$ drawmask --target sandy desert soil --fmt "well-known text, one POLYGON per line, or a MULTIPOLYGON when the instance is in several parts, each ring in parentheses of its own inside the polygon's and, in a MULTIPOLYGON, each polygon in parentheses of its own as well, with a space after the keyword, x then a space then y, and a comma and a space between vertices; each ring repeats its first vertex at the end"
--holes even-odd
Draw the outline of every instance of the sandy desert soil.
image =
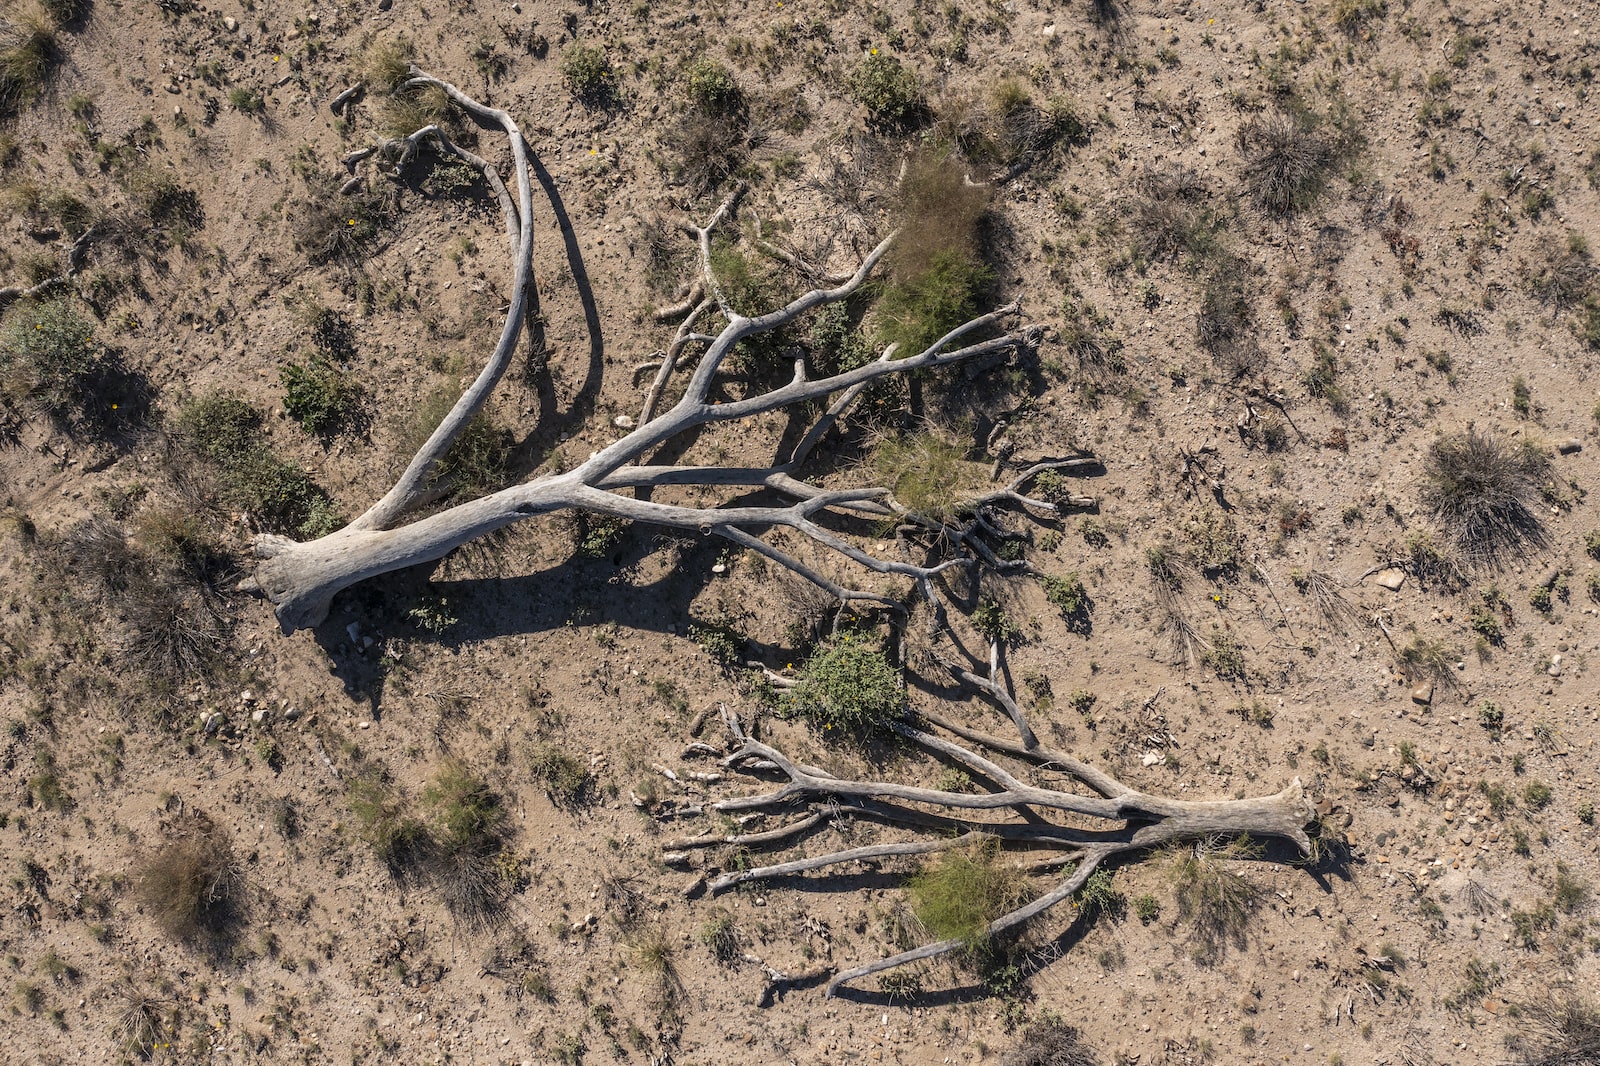
MULTIPOLYGON (((27 287, 56 273, 87 228, 77 271, 0 320, 0 716, 6 1062, 999 1063, 1041 1019, 1075 1026, 1101 1063, 1446 1063, 1532 1061, 1545 1011, 1600 985, 1595 826, 1600 523, 1585 496, 1595 482, 1600 283, 1585 245, 1600 236, 1600 120, 1590 93, 1600 49, 1593 12, 1580 4, 1354 0, 1039 5, 1025 0, 612 4, 56 2, 6 1, 0 283, 27 287), (697 879, 767 857, 714 848, 666 865, 663 842, 719 828, 704 804, 766 787, 746 774, 698 785, 691 731, 720 748, 719 705, 753 719, 767 694, 747 660, 793 675, 810 655, 816 599, 761 558, 711 538, 555 516, 342 594, 325 625, 284 637, 264 599, 237 592, 254 532, 357 515, 393 482, 424 407, 474 375, 498 334, 510 278, 499 211, 481 182, 426 155, 397 176, 339 160, 402 121, 370 74, 373 58, 404 40, 420 65, 517 117, 537 158, 535 269, 542 333, 490 404, 515 477, 564 468, 620 436, 642 401, 637 366, 670 343, 675 323, 655 321, 696 271, 680 220, 707 218, 737 180, 749 184, 739 225, 752 294, 801 292, 801 273, 754 250, 754 218, 807 258, 846 271, 894 222, 899 161, 944 157, 989 197, 980 234, 997 304, 1018 297, 1044 343, 984 372, 895 385, 826 443, 815 477, 829 484, 866 484, 875 451, 907 439, 945 441, 942 471, 986 484, 995 461, 1093 453, 1103 468, 1070 484, 1097 502, 1060 518, 1005 514, 1039 572, 1080 576, 1093 607, 1073 624, 1026 577, 950 586, 957 606, 991 602, 1012 624, 1007 673, 1040 735, 1146 792, 1201 800, 1271 794, 1299 776, 1320 817, 1319 855, 1192 843, 1122 860, 1100 905, 1064 903, 983 960, 942 960, 824 999, 820 979, 923 939, 905 883, 916 860, 861 864, 707 897, 697 879), (1457 555, 1426 494, 1430 450, 1472 430, 1528 471, 1535 535, 1478 565, 1457 555), (220 390, 262 413, 256 444, 284 462, 255 509, 229 496, 230 462, 203 456, 190 411, 220 390), (52 408, 17 368, 42 305, 88 324, 95 364, 52 408), (289 416, 282 372, 333 365, 361 398, 320 438, 289 416), (442 844, 468 815, 490 846, 490 915, 463 914, 442 844), (859 73, 887 56, 913 75, 920 101, 899 124, 871 121, 859 73), (1304 176, 1276 206, 1253 175, 1274 129, 1303 153, 1304 176), (1200 875, 1250 898, 1238 921, 1210 927, 1184 900, 1200 875), (731 73, 738 107, 708 107, 707 72, 731 73), (17 59, 29 26, 50 37, 35 70, 17 59), (763 966, 819 976, 770 995, 763 966), (216 871, 199 906, 176 873, 216 871), (579 46, 608 63, 579 93, 579 46), (363 77, 367 90, 334 115, 332 99, 363 77)), ((951 768, 907 751, 846 747, 777 717, 767 735, 835 773, 952 786, 951 768)), ((786 427, 776 418, 707 432, 665 461, 768 464, 786 427)), ((931 667, 914 613, 909 702, 996 730, 1005 720, 931 667)), ((816 854, 894 835, 843 813, 776 856, 816 854)), ((810 551, 833 578, 910 599, 910 587, 810 551)), ((504 169, 505 139, 448 115, 455 132, 504 169)), ((869 529, 861 544, 893 557, 892 533, 869 529)))

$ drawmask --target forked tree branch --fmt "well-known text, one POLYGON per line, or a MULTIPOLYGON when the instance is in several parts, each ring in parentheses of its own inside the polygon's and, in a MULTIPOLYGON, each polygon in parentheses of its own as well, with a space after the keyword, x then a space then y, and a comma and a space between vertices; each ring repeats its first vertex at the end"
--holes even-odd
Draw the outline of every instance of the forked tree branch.
MULTIPOLYGON (((905 720, 890 724, 891 730, 930 753, 957 763, 991 785, 989 792, 958 792, 886 781, 856 781, 792 761, 779 749, 749 737, 735 719, 729 723, 738 746, 722 765, 778 770, 788 781, 776 791, 720 800, 712 808, 722 812, 791 809, 797 804, 815 805, 807 814, 774 831, 672 841, 669 847, 692 848, 721 844, 742 848, 783 844, 852 816, 937 833, 934 839, 887 841, 727 873, 708 883, 713 895, 743 883, 804 874, 836 865, 927 855, 989 839, 1008 849, 1058 852, 1042 866, 1073 864, 1055 886, 986 924, 980 939, 1000 936, 1072 897, 1104 863, 1121 855, 1187 839, 1234 835, 1283 838, 1308 854, 1312 844, 1305 830, 1316 816, 1297 777, 1277 795, 1229 801, 1175 800, 1140 792, 1066 754, 1041 747, 1009 693, 999 683, 993 646, 988 678, 948 662, 945 666, 1002 708, 1023 734, 1021 743, 990 736, 924 711, 922 721, 966 741, 970 747, 948 741, 905 720), (1094 795, 1028 784, 979 749, 1014 758, 1041 770, 1061 773, 1087 787, 1094 795), (1011 813, 1015 820, 975 817, 980 812, 1011 813), (1093 820, 1111 824, 1094 829, 1093 820)), ((970 940, 945 939, 840 972, 827 985, 827 996, 863 977, 970 947, 970 940)))
MULTIPOLYGON (((796 359, 788 382, 717 400, 724 362, 742 342, 788 325, 820 306, 849 298, 866 284, 895 240, 894 232, 879 242, 844 280, 806 292, 773 310, 734 307, 715 275, 711 235, 736 217, 740 190, 725 200, 705 222, 686 225, 697 245, 705 297, 690 306, 655 371, 637 426, 569 471, 543 476, 402 524, 409 514, 441 495, 435 480, 439 463, 506 373, 529 308, 534 230, 530 151, 511 115, 478 102, 449 83, 414 68, 403 90, 434 86, 477 121, 505 133, 516 195, 489 162, 455 145, 433 125, 348 157, 352 165, 375 156, 403 169, 429 145, 478 169, 502 205, 512 257, 511 301, 498 342, 485 365, 389 491, 348 527, 306 544, 267 534, 256 538, 258 564, 251 584, 271 598, 285 632, 322 622, 334 594, 363 579, 439 558, 460 545, 520 520, 573 508, 720 536, 750 549, 825 589, 842 603, 872 600, 899 608, 895 593, 855 590, 763 538, 772 528, 791 528, 822 550, 869 571, 905 578, 933 603, 936 621, 944 616, 934 578, 951 567, 1019 568, 1000 560, 984 541, 996 533, 987 511, 1000 505, 1058 514, 1060 506, 1028 498, 1019 491, 1036 469, 963 508, 956 523, 912 513, 883 488, 839 489, 809 482, 802 469, 818 445, 871 383, 894 376, 1001 357, 1035 346, 1040 331, 1016 325, 1021 308, 1016 302, 959 324, 923 350, 902 358, 892 347, 862 367, 814 378, 804 357, 796 359), (664 443, 694 430, 817 403, 825 410, 788 454, 767 467, 661 466, 648 461, 664 443), (921 562, 881 559, 835 528, 834 515, 889 519, 926 531, 941 548, 921 562), (668 486, 764 488, 793 502, 766 505, 687 506, 640 497, 668 486), (676 403, 659 412, 667 386, 692 347, 703 346, 676 403), (725 322, 714 336, 695 331, 714 308, 725 322)), ((1089 503, 1088 497, 1071 497, 1063 506, 1089 503)))

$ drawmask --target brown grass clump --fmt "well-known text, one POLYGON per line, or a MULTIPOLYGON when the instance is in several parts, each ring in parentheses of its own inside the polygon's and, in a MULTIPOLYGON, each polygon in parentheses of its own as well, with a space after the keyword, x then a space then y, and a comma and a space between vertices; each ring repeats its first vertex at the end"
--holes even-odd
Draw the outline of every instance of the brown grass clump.
POLYGON ((1421 500, 1452 545, 1468 564, 1496 564, 1509 552, 1546 547, 1550 539, 1534 507, 1550 463, 1541 448, 1529 441, 1511 444, 1469 426, 1466 431, 1442 436, 1432 444, 1425 459, 1421 500))
POLYGON ((175 831, 172 839, 140 860, 137 876, 138 894, 149 914, 168 935, 187 942, 216 941, 232 932, 242 914, 243 880, 228 833, 203 815, 196 815, 175 831))
POLYGON ((1247 194, 1260 207, 1273 214, 1289 215, 1310 207, 1320 195, 1329 170, 1337 155, 1334 141, 1304 118, 1285 114, 1252 118, 1238 132, 1238 146, 1243 159, 1243 176, 1247 194))
POLYGON ((1098 1066, 1099 1060, 1092 1050, 1084 1045, 1076 1028, 1055 1020, 1043 1020, 1029 1025, 1023 1032, 1019 1044, 1002 1059, 1002 1066, 1098 1066))
POLYGON ((42 10, 13 9, 0 17, 0 117, 12 114, 38 97, 58 58, 57 26, 52 18, 42 10))

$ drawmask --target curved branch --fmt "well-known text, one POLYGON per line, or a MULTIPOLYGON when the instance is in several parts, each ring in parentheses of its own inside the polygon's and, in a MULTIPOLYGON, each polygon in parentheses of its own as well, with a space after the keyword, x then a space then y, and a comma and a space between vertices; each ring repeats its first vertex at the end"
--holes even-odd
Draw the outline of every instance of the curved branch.
POLYGON ((412 67, 413 76, 406 87, 429 86, 440 88, 451 100, 487 124, 501 127, 506 133, 513 156, 520 213, 509 308, 498 344, 475 381, 470 385, 413 458, 393 488, 347 528, 354 530, 380 530, 388 528, 423 496, 436 465, 482 407, 509 366, 524 322, 528 305, 534 232, 532 221, 532 191, 527 145, 517 124, 508 113, 479 103, 451 84, 412 67))

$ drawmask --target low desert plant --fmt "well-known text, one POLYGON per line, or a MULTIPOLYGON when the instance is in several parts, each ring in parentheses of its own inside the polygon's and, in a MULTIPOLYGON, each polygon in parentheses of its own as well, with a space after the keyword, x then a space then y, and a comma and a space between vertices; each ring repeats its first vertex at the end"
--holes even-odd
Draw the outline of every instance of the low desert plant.
POLYGON ((9 9, 0 19, 0 117, 12 114, 38 97, 59 57, 56 26, 46 12, 29 12, 21 6, 9 9))
POLYGON ((1023 1030, 1019 1044, 1001 1059, 1002 1066, 1098 1066, 1100 1061, 1093 1051, 1083 1043, 1078 1030, 1058 1020, 1044 1019, 1033 1023, 1023 1030))
MULTIPOLYGON (((496 423, 488 413, 480 412, 468 422, 432 473, 430 479, 433 484, 460 493, 477 495, 504 487, 511 448, 511 435, 496 423)), ((398 453, 407 456, 415 454, 449 413, 459 398, 458 391, 442 386, 428 394, 407 416, 400 428, 400 439, 396 447, 398 453)))
POLYGON ((1515 1036, 1511 1041, 1521 1066, 1587 1066, 1600 1061, 1600 1011, 1585 1001, 1573 998, 1554 998, 1533 1003, 1524 1009, 1524 1016, 1531 1022, 1526 1033, 1515 1036))
POLYGON ((1058 610, 1071 631, 1088 634, 1090 625, 1090 613, 1093 608, 1093 602, 1077 572, 1072 572, 1062 576, 1046 575, 1041 578, 1047 601, 1058 610))
POLYGON ((743 102, 743 96, 732 73, 726 66, 707 55, 702 55, 689 64, 686 74, 686 90, 690 102, 700 109, 710 114, 724 114, 737 110, 743 102))
POLYGON ((1259 899, 1259 890, 1240 875, 1227 868, 1227 860, 1254 855, 1249 841, 1242 838, 1225 846, 1212 839, 1203 840, 1183 851, 1173 863, 1170 871, 1180 920, 1192 922, 1197 944, 1208 954, 1218 953, 1230 945, 1242 948, 1259 899))
POLYGON ((137 881, 139 895, 149 913, 164 931, 175 938, 192 942, 222 937, 232 932, 240 917, 244 897, 242 876, 228 833, 202 815, 189 818, 164 845, 138 860, 137 881))
POLYGON ((282 368, 280 378, 284 393, 284 408, 287 414, 301 424, 307 433, 326 439, 339 433, 358 428, 362 421, 365 391, 350 375, 319 356, 313 356, 306 364, 292 363, 282 368))
POLYGON ((987 480, 987 468, 965 458, 963 449, 929 432, 920 432, 880 439, 866 463, 867 472, 874 483, 890 488, 899 503, 912 513, 940 521, 948 521, 956 517, 962 501, 987 480))
POLYGON ((602 49, 573 42, 561 51, 559 70, 570 91, 582 102, 592 105, 604 105, 614 102, 620 93, 616 73, 602 49))
POLYGON ((534 778, 545 790, 552 802, 559 806, 572 807, 583 802, 590 791, 593 781, 587 767, 578 759, 554 744, 540 744, 530 752, 529 765, 534 778))
POLYGON ((926 110, 917 76, 894 57, 882 54, 874 47, 850 75, 848 86, 850 94, 867 109, 869 124, 888 130, 899 130, 914 124, 926 110))
POLYGON ((1495 565, 1510 551, 1542 548, 1549 542, 1542 520, 1535 509, 1550 464, 1547 455, 1533 442, 1509 443, 1471 427, 1462 432, 1441 436, 1431 445, 1424 462, 1421 496, 1424 506, 1460 555, 1470 564, 1495 565))
POLYGON ((1238 146, 1243 159, 1242 172, 1247 195, 1260 207, 1273 214, 1287 215, 1309 208, 1319 196, 1337 154, 1335 143, 1321 130, 1302 116, 1281 113, 1253 118, 1239 129, 1238 146))
POLYGON ((788 707, 828 736, 860 740, 886 729, 889 724, 900 719, 905 709, 905 693, 900 675, 886 655, 861 635, 848 633, 822 647, 806 662, 800 673, 800 683, 788 693, 788 707))
POLYGON ((1249 269, 1247 264, 1231 254, 1219 257, 1214 267, 1206 277, 1196 320, 1196 339, 1228 381, 1233 382, 1254 374, 1264 359, 1255 328, 1249 269))
POLYGON ((217 391, 195 398, 181 407, 176 424, 181 438, 214 475, 218 497, 225 506, 248 512, 269 529, 317 537, 337 527, 337 517, 329 498, 304 471, 279 459, 265 444, 261 413, 236 393, 217 391))
POLYGON ((911 879, 909 887, 914 915, 936 940, 962 940, 970 954, 984 954, 988 948, 988 925, 1028 899, 1028 878, 1017 868, 998 862, 998 845, 990 838, 971 845, 946 852, 911 879))
POLYGON ((701 943, 707 946, 718 961, 726 963, 733 961, 740 955, 736 924, 731 913, 719 907, 701 927, 698 936, 701 943))
MULTIPOLYGON (((886 343, 898 343, 904 355, 915 355, 928 348, 950 331, 980 314, 980 305, 995 279, 993 271, 973 255, 954 250, 945 250, 935 254, 927 269, 901 281, 894 281, 885 289, 879 305, 880 322, 879 339, 886 343)), ((978 338, 969 336, 964 341, 969 343, 978 338)))
POLYGON ((35 304, 19 304, 11 309, 0 326, 0 401, 17 409, 33 408, 58 419, 79 410, 86 398, 90 383, 103 364, 103 355, 90 323, 81 317, 68 299, 58 298, 35 304))
POLYGON ((385 771, 381 767, 369 766, 351 778, 347 786, 346 798, 358 825, 360 835, 396 877, 408 878, 416 876, 416 862, 430 844, 425 826, 411 811, 385 771))
POLYGON ((1174 165, 1154 167, 1137 179, 1132 209, 1132 247, 1141 259, 1154 262, 1182 255, 1203 259, 1215 251, 1220 221, 1208 206, 1213 198, 1211 190, 1198 173, 1187 167, 1174 165))

